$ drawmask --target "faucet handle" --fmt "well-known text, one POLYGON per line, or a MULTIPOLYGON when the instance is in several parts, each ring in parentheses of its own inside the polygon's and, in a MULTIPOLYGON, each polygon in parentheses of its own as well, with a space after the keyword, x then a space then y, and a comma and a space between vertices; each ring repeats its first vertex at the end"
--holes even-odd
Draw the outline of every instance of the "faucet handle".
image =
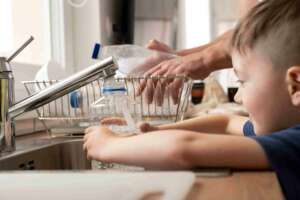
POLYGON ((12 70, 10 64, 9 64, 11 60, 12 60, 25 48, 34 40, 34 38, 32 35, 26 42, 21 45, 23 46, 20 46, 7 60, 6 57, 0 57, 0 72, 12 72, 12 70))
POLYGON ((25 48, 34 40, 34 37, 33 36, 29 36, 31 37, 17 49, 7 60, 8 63, 12 60, 25 48))

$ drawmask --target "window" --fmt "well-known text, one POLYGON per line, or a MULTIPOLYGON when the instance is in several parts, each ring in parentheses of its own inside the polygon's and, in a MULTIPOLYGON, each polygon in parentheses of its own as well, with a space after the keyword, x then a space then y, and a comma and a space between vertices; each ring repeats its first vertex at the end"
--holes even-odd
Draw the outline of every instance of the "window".
POLYGON ((9 0, 0 0, 0 42, 0 50, 1 54, 5 54, 7 50, 11 49, 12 47, 12 20, 11 5, 11 1, 9 0))
POLYGON ((35 40, 20 54, 13 61, 16 62, 31 64, 40 65, 46 62, 50 57, 50 36, 49 13, 49 0, 28 0, 24 1, 16 0, 0 0, 0 51, 1 55, 9 56, 13 52, 24 42, 32 35, 34 36, 35 40))
POLYGON ((211 18, 210 1, 208 0, 195 1, 193 0, 185 0, 183 5, 185 16, 185 44, 184 48, 190 48, 208 43, 210 41, 211 37, 211 26, 210 28, 211 18))

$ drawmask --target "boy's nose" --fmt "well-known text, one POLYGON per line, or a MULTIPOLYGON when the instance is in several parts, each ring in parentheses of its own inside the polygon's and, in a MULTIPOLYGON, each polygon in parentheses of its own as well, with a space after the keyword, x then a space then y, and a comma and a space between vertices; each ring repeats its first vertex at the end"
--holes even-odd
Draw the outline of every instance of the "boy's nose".
POLYGON ((234 101, 239 104, 242 104, 241 91, 241 89, 239 88, 235 96, 234 97, 234 101))

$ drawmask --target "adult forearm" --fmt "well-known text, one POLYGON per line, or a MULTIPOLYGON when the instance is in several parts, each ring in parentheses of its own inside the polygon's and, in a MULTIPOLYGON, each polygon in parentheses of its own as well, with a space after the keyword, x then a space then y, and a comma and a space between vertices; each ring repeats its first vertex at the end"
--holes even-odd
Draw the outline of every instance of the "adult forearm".
MULTIPOLYGON (((205 45, 189 49, 180 50, 175 53, 180 56, 184 56, 200 52, 202 53, 204 52, 208 52, 208 55, 211 51, 212 52, 214 53, 212 59, 215 62, 210 62, 208 59, 209 59, 209 55, 206 62, 210 64, 211 63, 211 67, 215 70, 227 68, 232 66, 229 45, 232 36, 233 30, 229 30, 220 36, 210 43, 209 43, 205 45)), ((240 0, 239 3, 239 14, 238 18, 241 18, 247 14, 258 2, 257 0, 240 0)))
POLYGON ((192 48, 180 50, 175 53, 180 56, 184 56, 195 53, 200 52, 209 47, 210 46, 210 42, 209 44, 204 45, 192 48))
POLYGON ((232 30, 230 30, 222 35, 212 42, 206 45, 202 46, 189 50, 185 50, 178 52, 179 55, 188 56, 192 56, 198 59, 192 59, 199 63, 195 64, 204 67, 211 72, 213 71, 232 67, 232 64, 230 48, 230 42, 232 34, 232 30))
POLYGON ((221 35, 211 42, 205 45, 200 46, 188 49, 186 49, 180 50, 175 53, 178 55, 183 56, 195 53, 200 52, 214 45, 219 45, 220 48, 223 48, 223 44, 228 40, 229 40, 233 32, 234 31, 230 30, 221 35))

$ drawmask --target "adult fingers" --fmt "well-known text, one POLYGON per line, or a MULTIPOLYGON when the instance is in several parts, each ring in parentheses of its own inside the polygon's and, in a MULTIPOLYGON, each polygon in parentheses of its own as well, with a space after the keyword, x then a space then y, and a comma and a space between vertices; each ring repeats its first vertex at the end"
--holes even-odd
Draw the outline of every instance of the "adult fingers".
POLYGON ((174 77, 178 76, 179 75, 180 75, 178 67, 179 69, 180 65, 180 62, 178 63, 178 62, 170 63, 173 64, 168 67, 166 72, 164 72, 164 76, 165 78, 163 80, 162 85, 166 86, 170 84, 174 81, 174 77))
POLYGON ((170 65, 169 64, 170 60, 166 61, 162 61, 167 59, 160 59, 159 62, 156 62, 154 67, 149 70, 145 72, 143 76, 146 78, 144 79, 143 79, 139 85, 137 92, 138 97, 143 91, 147 85, 148 77, 159 76, 165 76, 163 75, 167 72, 170 65))
POLYGON ((165 75, 168 71, 168 67, 166 66, 161 67, 159 70, 158 70, 154 72, 151 76, 151 78, 154 84, 155 89, 157 84, 157 83, 161 78, 161 77, 165 76, 165 75))
MULTIPOLYGON (((176 63, 176 60, 168 58, 170 59, 169 60, 163 61, 161 60, 162 62, 153 68, 147 71, 144 75, 145 79, 143 79, 139 85, 137 92, 137 96, 141 95, 141 94, 147 86, 148 77, 154 77, 161 76, 165 76, 167 72, 171 70, 171 69, 174 65, 172 64, 176 63)), ((155 88, 156 85, 156 81, 154 80, 152 80, 155 88)))
POLYGON ((154 85, 154 84, 152 79, 148 79, 146 88, 145 89, 144 96, 147 104, 151 104, 153 102, 154 88, 155 90, 154 85))
POLYGON ((182 88, 183 84, 183 77, 187 75, 186 74, 184 67, 181 66, 183 65, 179 65, 171 71, 169 71, 166 73, 169 78, 167 79, 167 83, 169 87, 171 97, 172 97, 173 102, 175 105, 177 104, 180 97, 179 96, 180 89, 182 88), (174 76, 175 75, 177 76, 174 76))
POLYGON ((162 106, 164 98, 164 89, 166 89, 162 86, 161 82, 163 81, 159 80, 156 85, 155 91, 154 94, 154 100, 157 105, 158 106, 162 106))
POLYGON ((180 78, 176 78, 170 85, 171 90, 171 94, 173 102, 175 105, 178 104, 180 96, 179 95, 180 92, 182 88, 183 84, 183 80, 180 78))
POLYGON ((161 42, 154 39, 152 40, 150 40, 146 46, 146 48, 159 51, 171 53, 174 53, 174 51, 167 45, 161 42))
POLYGON ((153 68, 148 71, 142 76, 146 77, 142 79, 137 88, 136 94, 138 95, 136 96, 140 96, 143 92, 147 85, 147 80, 148 80, 147 78, 151 76, 151 75, 157 71, 159 71, 161 67, 159 64, 158 66, 157 66, 153 68))

